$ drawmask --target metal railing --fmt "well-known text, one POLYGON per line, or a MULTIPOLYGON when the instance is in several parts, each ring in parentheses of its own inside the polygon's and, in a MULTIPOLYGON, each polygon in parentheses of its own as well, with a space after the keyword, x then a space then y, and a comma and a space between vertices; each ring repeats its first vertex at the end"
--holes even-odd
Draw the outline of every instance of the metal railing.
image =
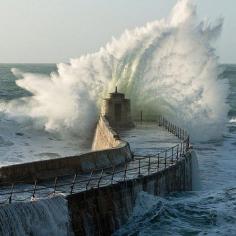
POLYGON ((168 131, 180 139, 180 143, 172 147, 166 149, 154 155, 142 156, 134 156, 134 159, 123 166, 113 166, 103 169, 94 169, 88 174, 73 173, 73 175, 61 176, 56 176, 55 178, 44 181, 38 182, 38 180, 33 180, 31 185, 24 182, 6 183, 1 183, 2 187, 0 189, 0 204, 4 204, 30 200, 32 201, 41 198, 53 196, 60 194, 67 195, 88 190, 92 188, 100 188, 100 187, 126 181, 130 179, 140 178, 140 177, 153 174, 166 169, 175 164, 184 157, 189 150, 189 137, 186 131, 174 125, 163 117, 158 117, 158 125, 163 127, 168 131))

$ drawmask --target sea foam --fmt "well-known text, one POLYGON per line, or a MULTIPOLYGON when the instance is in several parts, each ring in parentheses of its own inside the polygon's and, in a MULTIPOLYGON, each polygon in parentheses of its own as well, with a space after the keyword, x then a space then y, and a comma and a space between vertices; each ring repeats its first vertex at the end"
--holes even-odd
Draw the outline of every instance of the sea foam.
POLYGON ((74 235, 72 232, 68 210, 67 202, 64 198, 60 197, 55 197, 53 198, 39 201, 31 202, 14 203, 0 207, 0 235, 4 235, 8 236, 13 235, 17 236, 28 235, 42 236, 49 235, 54 236, 74 235))
POLYGON ((84 137, 94 128, 100 109, 102 98, 114 90, 114 86, 118 86, 119 91, 124 92, 131 99, 133 115, 142 110, 146 116, 161 114, 178 125, 188 130, 193 140, 204 140, 220 138, 224 130, 229 107, 226 103, 228 92, 228 86, 227 81, 218 79, 218 58, 212 45, 219 35, 224 21, 220 19, 213 24, 206 20, 199 21, 195 5, 189 0, 179 0, 169 16, 161 20, 150 22, 143 27, 127 30, 118 39, 114 38, 96 53, 84 55, 76 59, 71 59, 69 64, 61 63, 57 65, 57 71, 48 76, 26 73, 13 69, 13 73, 19 78, 16 82, 18 86, 31 92, 33 96, 16 100, 1 106, 1 110, 13 117, 30 117, 42 127, 51 132, 71 133, 84 137))

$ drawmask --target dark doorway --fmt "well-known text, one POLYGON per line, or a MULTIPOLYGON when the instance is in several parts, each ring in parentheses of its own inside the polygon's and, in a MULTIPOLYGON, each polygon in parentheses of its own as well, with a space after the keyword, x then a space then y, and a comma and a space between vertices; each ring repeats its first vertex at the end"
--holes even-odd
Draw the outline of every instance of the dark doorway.
POLYGON ((121 120, 121 104, 115 104, 115 120, 118 122, 122 121, 121 120))

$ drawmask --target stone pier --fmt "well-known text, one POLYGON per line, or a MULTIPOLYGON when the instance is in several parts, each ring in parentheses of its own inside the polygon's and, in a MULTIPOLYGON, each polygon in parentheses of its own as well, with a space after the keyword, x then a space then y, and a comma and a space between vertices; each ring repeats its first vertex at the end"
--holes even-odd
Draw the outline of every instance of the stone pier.
POLYGON ((121 182, 107 186, 93 189, 83 192, 71 195, 67 197, 69 209, 71 213, 72 225, 75 235, 110 235, 122 225, 126 223, 129 217, 132 213, 132 211, 137 195, 140 191, 144 191, 154 195, 158 195, 163 196, 171 192, 180 191, 188 191, 192 190, 192 154, 190 151, 186 157, 174 165, 166 169, 150 175, 121 182))

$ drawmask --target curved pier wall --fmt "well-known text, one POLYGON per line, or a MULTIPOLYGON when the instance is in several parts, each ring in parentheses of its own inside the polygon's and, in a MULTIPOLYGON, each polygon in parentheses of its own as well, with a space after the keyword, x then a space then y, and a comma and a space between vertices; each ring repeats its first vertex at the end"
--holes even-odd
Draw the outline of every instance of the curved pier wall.
POLYGON ((35 179, 48 179, 57 176, 61 176, 69 174, 91 172, 91 170, 96 169, 108 168, 108 167, 120 165, 132 159, 132 154, 128 143, 119 139, 119 136, 113 131, 108 122, 105 118, 101 116, 98 123, 94 138, 93 146, 92 148, 94 151, 75 156, 52 159, 48 160, 44 160, 27 163, 17 164, 8 166, 4 166, 0 168, 0 182, 25 181, 31 181, 31 182, 35 179))
POLYGON ((67 197, 72 223, 73 230, 76 235, 110 235, 115 231, 123 224, 127 222, 129 216, 131 216, 137 195, 141 191, 145 191, 151 194, 163 196, 171 192, 192 190, 192 156, 195 156, 194 152, 188 152, 185 158, 182 159, 175 164, 166 169, 150 175, 134 179, 121 182, 97 189, 91 189, 88 191, 70 195, 67 197))
POLYGON ((123 146, 127 144, 125 141, 123 141, 120 139, 118 134, 113 130, 109 124, 108 120, 103 116, 100 116, 96 129, 92 146, 92 150, 97 150, 113 148, 119 146, 123 145, 123 146))

